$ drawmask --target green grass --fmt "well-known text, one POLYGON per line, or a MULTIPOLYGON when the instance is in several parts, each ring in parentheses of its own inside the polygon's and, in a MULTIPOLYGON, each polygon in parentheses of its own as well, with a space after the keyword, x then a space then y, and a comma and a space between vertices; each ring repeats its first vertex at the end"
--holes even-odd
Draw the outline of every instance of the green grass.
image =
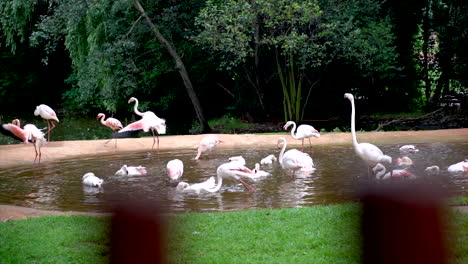
POLYGON ((11 221, 0 223, 0 263, 99 263, 108 262, 109 256, 109 227, 108 218, 83 216, 48 216, 44 217, 32 218, 25 220, 11 221))
MULTIPOLYGON (((236 212, 218 213, 198 213, 190 212, 170 217, 168 245, 171 263, 353 263, 361 263, 360 208, 359 204, 343 204, 331 206, 319 206, 300 208, 254 210, 236 212)), ((110 218, 90 216, 48 216, 0 223, 0 263, 108 263, 110 258, 109 223, 110 218)), ((457 232, 451 237, 454 256, 452 263, 468 263, 468 242, 465 237, 468 232, 468 214, 457 212, 450 217, 450 224, 457 232)))

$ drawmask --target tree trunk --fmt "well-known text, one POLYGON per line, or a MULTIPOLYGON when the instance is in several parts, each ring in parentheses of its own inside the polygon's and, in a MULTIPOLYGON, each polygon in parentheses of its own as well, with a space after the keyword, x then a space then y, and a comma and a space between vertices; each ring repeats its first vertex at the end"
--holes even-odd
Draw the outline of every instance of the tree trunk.
POLYGON ((194 90, 187 71, 184 65, 182 60, 170 43, 166 40, 152 22, 141 5, 138 0, 133 0, 134 5, 136 9, 140 12, 142 16, 155 35, 158 40, 162 43, 173 58, 175 60, 176 66, 187 90, 189 96, 194 106, 195 111, 202 127, 202 133, 207 133, 212 131, 208 123, 203 114, 202 108, 197 96, 194 90))

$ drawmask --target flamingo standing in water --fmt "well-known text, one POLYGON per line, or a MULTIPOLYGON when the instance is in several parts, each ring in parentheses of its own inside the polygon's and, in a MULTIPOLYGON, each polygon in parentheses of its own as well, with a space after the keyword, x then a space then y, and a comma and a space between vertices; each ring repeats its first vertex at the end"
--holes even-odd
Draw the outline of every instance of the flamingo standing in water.
POLYGON ((267 164, 271 164, 277 160, 277 158, 273 155, 271 155, 273 154, 269 155, 261 160, 260 163, 260 164, 264 165, 267 164))
POLYGON ((198 146, 198 150, 195 160, 197 160, 200 158, 201 154, 208 151, 211 151, 219 144, 224 142, 217 137, 218 136, 212 135, 208 135, 204 137, 203 137, 198 146))
POLYGON ((248 178, 253 179, 254 174, 251 170, 237 162, 230 162, 220 165, 217 169, 217 183, 215 187, 205 191, 212 192, 217 192, 221 187, 224 178, 230 178, 235 180, 241 183, 245 188, 251 192, 254 192, 255 189, 240 178, 248 178))
POLYGON ((386 180, 392 178, 401 178, 416 179, 417 177, 412 173, 406 169, 397 169, 387 172, 387 170, 384 165, 380 164, 382 163, 377 163, 375 167, 372 170, 378 180, 386 180))
POLYGON ((101 187, 101 186, 104 181, 104 180, 97 177, 94 173, 90 172, 87 173, 82 176, 83 184, 94 187, 101 187))
POLYGON ((168 162, 166 166, 166 171, 171 180, 178 180, 183 174, 183 172, 184 166, 182 161, 178 159, 173 159, 168 162))
POLYGON ((179 182, 177 186, 176 185, 176 190, 182 192, 196 192, 197 194, 201 192, 202 191, 212 192, 212 191, 216 186, 216 182, 214 177, 211 177, 205 181, 200 183, 190 184, 186 182, 179 182))
MULTIPOLYGON (((112 129, 115 134, 115 132, 116 130, 123 129, 123 126, 121 122, 117 119, 110 117, 105 120, 105 115, 104 113, 100 113, 97 115, 97 119, 101 121, 99 122, 103 125, 108 127, 112 129)), ((114 138, 112 138, 105 143, 106 144, 112 140, 114 138)), ((117 139, 115 140, 116 144, 117 144, 117 139)))
POLYGON ((153 142, 152 149, 154 149, 154 145, 157 137, 158 151, 159 149, 159 134, 166 134, 166 123, 165 119, 160 118, 156 116, 153 112, 149 111, 143 112, 143 113, 138 110, 138 101, 135 97, 131 97, 127 103, 135 102, 134 111, 137 115, 142 116, 140 120, 132 123, 112 135, 112 137, 125 137, 137 134, 142 132, 146 132, 151 131, 153 136, 153 142))
POLYGON ((16 118, 12 123, 0 125, 0 132, 5 135, 9 136, 24 143, 32 142, 35 149, 35 155, 34 164, 37 159, 39 164, 42 155, 41 151, 41 147, 46 144, 47 141, 44 137, 44 133, 40 130, 34 125, 30 124, 25 125, 23 129, 20 126, 20 121, 16 118))
POLYGON ((300 151, 296 149, 291 149, 284 153, 287 146, 286 137, 279 137, 277 144, 279 148, 282 143, 282 149, 279 155, 278 159, 280 164, 282 168, 292 171, 291 177, 293 177, 296 171, 300 171, 309 173, 315 171, 314 164, 312 158, 306 153, 300 151))
POLYGON ((465 160, 449 166, 448 169, 449 172, 468 172, 468 159, 465 159, 465 160))
POLYGON ((59 120, 54 110, 50 107, 44 104, 39 104, 41 105, 37 106, 34 112, 34 115, 37 116, 39 115, 40 116, 44 119, 46 119, 48 123, 48 129, 46 133, 44 134, 48 134, 48 141, 50 141, 50 133, 52 129, 56 126, 52 120, 59 122, 59 120))
POLYGON ((123 165, 121 169, 116 172, 115 175, 124 176, 140 176, 145 175, 147 174, 146 167, 140 166, 131 166, 123 165))
POLYGON ((301 151, 304 151, 304 138, 308 138, 311 150, 313 148, 312 147, 310 139, 311 137, 315 137, 319 138, 320 134, 313 126, 305 124, 300 125, 297 129, 297 132, 296 129, 296 123, 293 121, 289 121, 284 125, 283 129, 287 131, 288 127, 292 125, 293 127, 291 131, 291 135, 294 139, 298 140, 302 140, 302 147, 301 151), (296 134, 293 133, 296 131, 296 134))
POLYGON ((372 144, 368 143, 358 143, 355 130, 355 113, 354 96, 349 93, 345 93, 344 97, 348 99, 351 103, 352 108, 351 117, 351 126, 352 140, 355 152, 366 164, 368 167, 368 173, 370 176, 371 169, 376 166, 377 163, 385 163, 392 164, 392 159, 389 155, 384 155, 382 151, 376 146, 372 144))

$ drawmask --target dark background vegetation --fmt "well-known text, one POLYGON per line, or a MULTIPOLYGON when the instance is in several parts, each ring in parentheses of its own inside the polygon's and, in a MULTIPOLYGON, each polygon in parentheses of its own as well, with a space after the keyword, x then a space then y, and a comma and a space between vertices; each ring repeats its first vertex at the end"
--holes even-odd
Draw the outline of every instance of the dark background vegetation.
MULTIPOLYGON (((331 0, 297 1, 302 6, 313 2, 321 13, 309 21, 294 22, 292 17, 285 17, 281 25, 287 29, 282 33, 288 40, 291 28, 310 37, 304 44, 315 47, 305 55, 298 49, 289 50, 282 44, 255 42, 252 31, 245 36, 250 51, 257 47, 259 52, 235 63, 238 50, 230 50, 225 44, 233 40, 228 33, 216 41, 214 35, 207 30, 206 24, 220 23, 218 31, 222 33, 229 23, 237 23, 229 17, 239 18, 235 10, 225 16, 211 17, 213 10, 221 9, 225 1, 185 0, 139 1, 153 22, 182 58, 207 120, 232 119, 258 124, 269 123, 274 127, 287 119, 284 108, 285 96, 279 77, 277 65, 281 64, 286 71, 291 64, 296 67, 295 77, 302 83, 301 108, 305 114, 295 120, 331 131, 335 128, 345 129, 349 122, 350 104, 342 97, 346 91, 355 94, 362 129, 374 129, 382 122, 388 122, 388 114, 404 119, 404 112, 414 118, 447 106, 442 115, 459 115, 447 125, 424 126, 419 124, 398 127, 412 129, 459 127, 466 126, 468 71, 467 49, 468 45, 468 2, 463 0, 372 1, 368 0, 335 1, 331 0), (308 63, 284 59, 289 54, 312 61, 308 63), (280 60, 274 55, 278 49, 281 55, 280 60), (201 19, 204 10, 208 15, 201 19), (310 96, 305 103, 310 88, 310 96)), ((5 0, 0 3, 0 123, 10 122, 9 118, 20 117, 33 121, 33 112, 37 104, 47 104, 56 110, 60 118, 73 117, 94 118, 99 111, 125 121, 134 118, 128 100, 132 95, 140 100, 140 109, 153 111, 159 116, 167 119, 170 134, 202 133, 193 106, 172 58, 140 17, 131 0, 81 0, 59 1, 5 0)), ((279 11, 273 9, 255 13, 260 34, 270 34, 266 25, 270 18, 267 14, 279 11)), ((239 1, 233 1, 240 6, 247 3, 250 7, 276 1, 239 1)), ((277 39, 282 29, 278 27, 278 31, 270 35, 277 39)), ((281 9, 288 9, 281 5, 289 1, 277 1, 281 9)), ((256 25, 251 20, 246 25, 256 25)))

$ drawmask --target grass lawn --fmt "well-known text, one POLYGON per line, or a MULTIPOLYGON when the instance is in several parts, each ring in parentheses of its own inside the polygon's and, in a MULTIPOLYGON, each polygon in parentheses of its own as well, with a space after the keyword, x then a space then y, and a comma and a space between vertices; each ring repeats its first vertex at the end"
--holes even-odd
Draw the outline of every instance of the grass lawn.
MULTIPOLYGON (((170 224, 168 245, 171 263, 361 263, 360 207, 357 203, 329 206, 319 206, 300 208, 253 210, 223 213, 186 213, 170 217, 170 224)), ((0 223, 0 263, 108 263, 110 258, 109 217, 76 216, 51 216, 4 222, 0 223)), ((468 213, 454 213, 450 224, 456 226, 458 231, 453 241, 456 263, 468 263, 468 243, 465 238, 468 233, 468 213)))

